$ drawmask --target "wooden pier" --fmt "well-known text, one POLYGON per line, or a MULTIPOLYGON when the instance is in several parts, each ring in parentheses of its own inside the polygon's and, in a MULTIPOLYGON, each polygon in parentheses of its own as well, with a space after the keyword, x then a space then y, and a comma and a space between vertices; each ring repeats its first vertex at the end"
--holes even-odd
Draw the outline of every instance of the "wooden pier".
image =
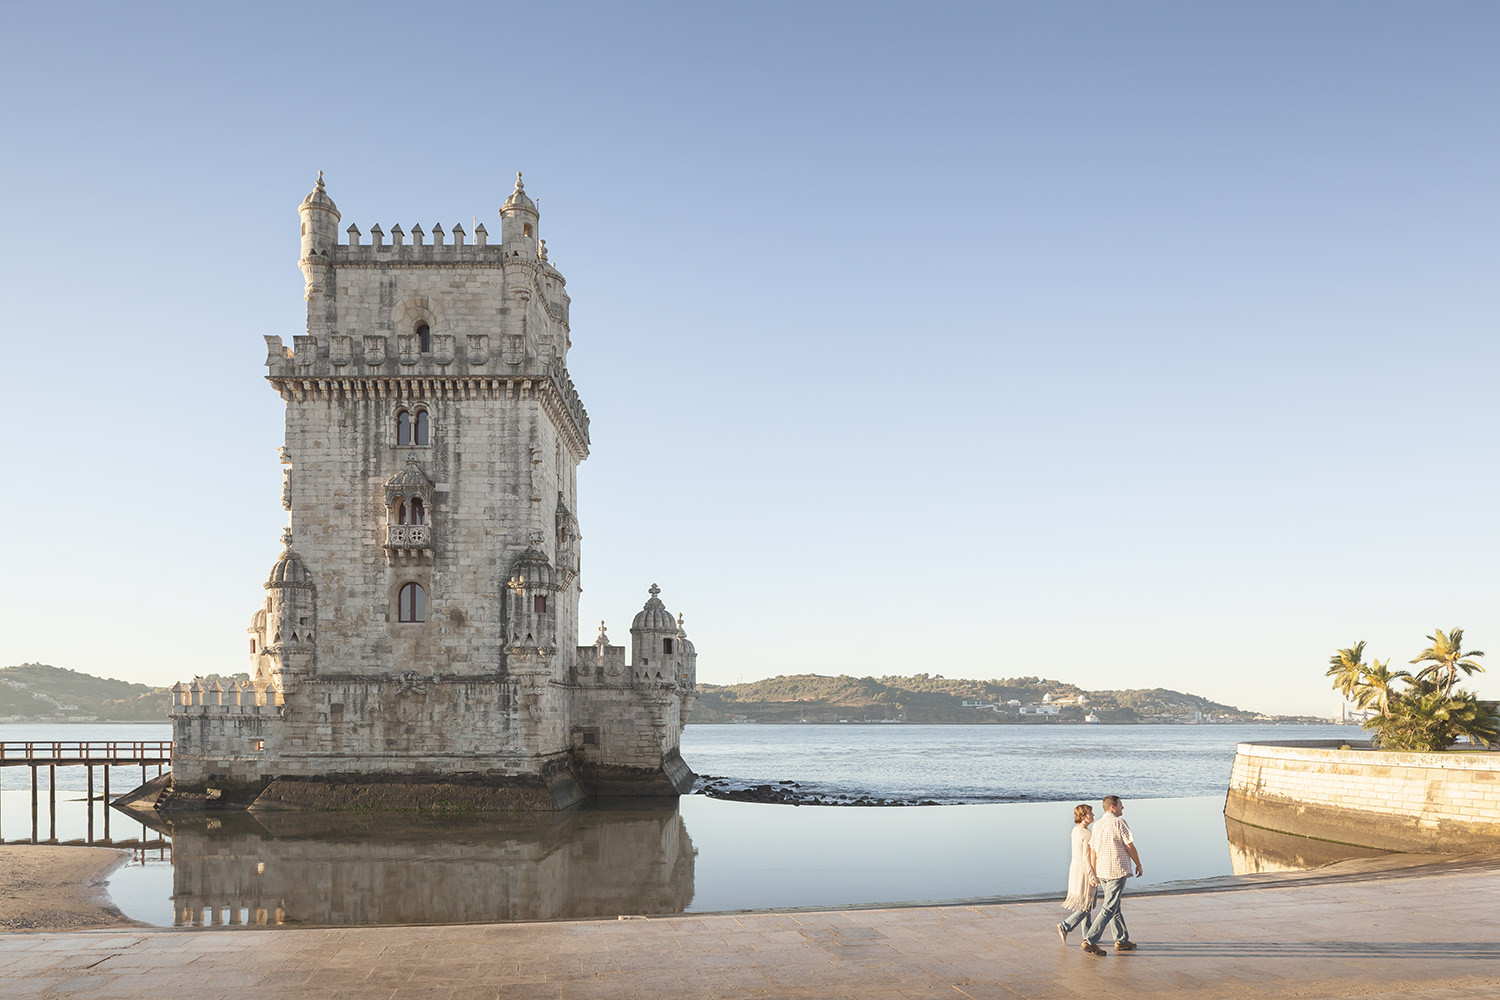
POLYGON ((0 743, 0 774, 4 769, 27 767, 31 770, 31 843, 56 842, 56 769, 60 767, 85 767, 87 771, 87 844, 103 843, 132 847, 154 847, 159 845, 146 843, 144 839, 116 844, 110 839, 110 800, 111 768, 140 766, 140 784, 151 779, 150 770, 153 766, 158 777, 170 766, 172 741, 14 741, 0 743), (39 809, 40 772, 45 768, 48 774, 49 838, 40 838, 39 809), (93 804, 100 800, 104 801, 102 838, 95 838, 93 804), (102 788, 96 796, 96 768, 102 781, 102 788))

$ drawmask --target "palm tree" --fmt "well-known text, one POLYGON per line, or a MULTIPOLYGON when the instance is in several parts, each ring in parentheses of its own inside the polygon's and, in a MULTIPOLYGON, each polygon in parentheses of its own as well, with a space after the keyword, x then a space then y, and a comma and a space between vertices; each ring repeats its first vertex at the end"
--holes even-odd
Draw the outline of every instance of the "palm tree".
POLYGON ((1500 742, 1500 718, 1496 715, 1497 704, 1478 700, 1471 692, 1462 691, 1450 700, 1449 730, 1452 737, 1467 737, 1473 747, 1488 747, 1500 742))
POLYGON ((1382 662, 1376 659, 1364 671, 1364 678, 1356 695, 1356 703, 1363 709, 1373 705, 1377 707, 1381 718, 1390 715, 1390 701, 1396 693, 1391 686, 1398 680, 1411 680, 1412 676, 1409 672, 1398 670, 1393 672, 1389 668, 1389 660, 1382 662))
POLYGON ((1334 678, 1334 688, 1342 693, 1347 700, 1353 700, 1360 686, 1365 667, 1362 661, 1363 652, 1366 644, 1362 639, 1352 647, 1338 650, 1330 659, 1330 665, 1325 675, 1334 678))
POLYGON ((1475 672, 1484 672, 1484 667, 1474 660, 1485 655, 1483 651, 1461 651, 1463 630, 1455 627, 1447 635, 1441 630, 1435 630, 1435 634, 1427 637, 1433 644, 1410 663, 1428 663, 1415 675, 1419 679, 1433 678, 1440 679, 1440 689, 1445 698, 1448 694, 1459 670, 1470 676, 1475 672))

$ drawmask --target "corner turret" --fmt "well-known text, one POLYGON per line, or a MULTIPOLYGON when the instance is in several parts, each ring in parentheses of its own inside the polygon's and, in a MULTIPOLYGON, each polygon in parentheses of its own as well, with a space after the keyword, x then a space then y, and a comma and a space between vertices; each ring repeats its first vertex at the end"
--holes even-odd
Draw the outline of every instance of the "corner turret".
POLYGON ((514 190, 499 211, 502 220, 501 235, 505 258, 517 256, 527 259, 536 259, 538 255, 538 238, 539 216, 537 206, 525 193, 522 175, 518 172, 514 190))
POLYGON ((316 589, 311 575, 302 561, 291 548, 292 536, 289 528, 282 536, 284 550, 273 567, 264 586, 266 592, 263 649, 279 666, 278 674, 304 675, 311 672, 315 650, 316 614, 316 589))
POLYGON ((301 250, 299 265, 305 280, 304 297, 308 304, 307 333, 312 334, 323 332, 320 328, 331 320, 329 313, 333 303, 323 301, 326 292, 331 291, 332 255, 337 244, 340 214, 325 189, 322 172, 320 170, 314 191, 304 198, 299 208, 301 223, 301 250))
POLYGON ((678 657, 677 641, 679 630, 678 623, 659 598, 660 589, 654 582, 649 589, 650 598, 633 620, 630 631, 632 642, 632 676, 639 682, 675 683, 678 657))

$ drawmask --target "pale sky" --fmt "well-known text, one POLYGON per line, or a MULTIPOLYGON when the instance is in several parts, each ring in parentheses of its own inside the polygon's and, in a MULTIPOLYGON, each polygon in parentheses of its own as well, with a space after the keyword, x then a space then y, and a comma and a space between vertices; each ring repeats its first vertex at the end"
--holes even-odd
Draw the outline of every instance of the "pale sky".
POLYGON ((699 647, 701 680, 724 683, 792 672, 1055 677, 1091 688, 1168 686, 1260 711, 1332 714, 1339 704, 1322 674, 1332 650, 1364 638, 1375 657, 1411 660, 1435 628, 1464 627, 1470 646, 1496 651, 1478 691, 1500 698, 1496 432, 1500 155, 1500 6, 1488 2, 1022 3, 505 4, 6 4, 1 107, 6 408, 12 521, 0 576, 0 666, 33 660, 152 685, 245 668, 245 628, 279 548, 281 403, 263 380, 264 336, 303 332, 297 208, 321 168, 346 225, 494 222, 518 169, 541 208, 541 230, 573 296, 571 369, 592 419, 592 455, 580 471, 585 637, 602 617, 619 643, 654 581, 699 647))

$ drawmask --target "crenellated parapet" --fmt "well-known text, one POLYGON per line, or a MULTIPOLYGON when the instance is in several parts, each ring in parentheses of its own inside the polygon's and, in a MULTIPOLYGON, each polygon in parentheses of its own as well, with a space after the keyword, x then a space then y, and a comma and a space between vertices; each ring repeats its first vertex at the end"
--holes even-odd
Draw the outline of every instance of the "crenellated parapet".
POLYGON ((179 682, 171 687, 172 701, 171 712, 175 715, 278 715, 284 696, 272 686, 259 687, 236 682, 226 690, 219 681, 208 687, 199 679, 190 684, 179 682))

